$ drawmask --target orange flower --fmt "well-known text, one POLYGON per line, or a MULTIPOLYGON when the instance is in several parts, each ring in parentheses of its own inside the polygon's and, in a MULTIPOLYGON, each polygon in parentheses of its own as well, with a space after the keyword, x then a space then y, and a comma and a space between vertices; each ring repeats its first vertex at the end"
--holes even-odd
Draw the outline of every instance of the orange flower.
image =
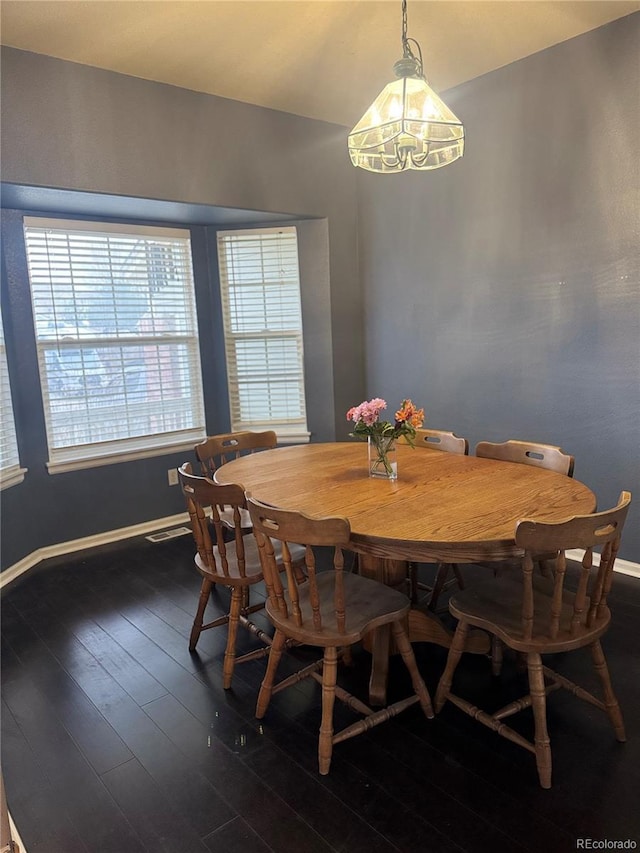
POLYGON ((417 409, 410 399, 407 399, 403 400, 402 407, 395 414, 395 420, 399 423, 410 423, 415 429, 421 426, 424 420, 424 409, 417 409))
POLYGON ((401 408, 395 413, 395 420, 402 423, 407 421, 413 412, 413 403, 409 400, 403 400, 401 408))

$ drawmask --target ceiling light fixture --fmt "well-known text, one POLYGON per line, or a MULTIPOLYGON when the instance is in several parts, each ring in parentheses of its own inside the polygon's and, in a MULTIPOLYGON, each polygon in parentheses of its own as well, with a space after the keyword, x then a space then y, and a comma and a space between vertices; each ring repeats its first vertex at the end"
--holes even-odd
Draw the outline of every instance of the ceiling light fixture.
POLYGON ((395 63, 394 69, 397 79, 386 86, 350 133, 348 139, 349 155, 354 166, 381 173, 394 173, 409 169, 426 170, 448 165, 464 154, 464 129, 461 122, 428 85, 424 75, 421 48, 417 41, 407 37, 407 0, 402 0, 402 37, 403 57, 395 63), (418 57, 412 52, 410 41, 416 46, 418 57))

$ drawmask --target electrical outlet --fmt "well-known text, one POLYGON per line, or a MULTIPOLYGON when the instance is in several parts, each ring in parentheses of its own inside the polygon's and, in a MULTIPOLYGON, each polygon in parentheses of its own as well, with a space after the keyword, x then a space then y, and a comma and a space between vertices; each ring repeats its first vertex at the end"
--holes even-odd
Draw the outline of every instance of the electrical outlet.
POLYGON ((178 485, 178 472, 177 468, 171 468, 167 470, 168 486, 173 486, 178 485))

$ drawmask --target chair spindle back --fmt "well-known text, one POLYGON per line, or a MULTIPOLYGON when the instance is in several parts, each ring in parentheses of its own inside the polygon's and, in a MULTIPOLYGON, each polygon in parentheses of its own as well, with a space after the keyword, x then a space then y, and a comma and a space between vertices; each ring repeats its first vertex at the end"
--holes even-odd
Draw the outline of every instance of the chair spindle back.
POLYGON ((240 432, 221 434, 209 437, 204 441, 195 446, 195 452, 201 467, 202 474, 211 477, 218 467, 241 456, 261 450, 275 448, 277 444, 277 437, 274 431, 255 432, 245 431, 240 432))
POLYGON ((343 634, 346 629, 344 582, 344 549, 348 546, 350 538, 350 526, 347 519, 337 517, 313 518, 303 513, 272 508, 247 496, 247 504, 259 550, 264 579, 271 606, 285 618, 291 619, 298 628, 309 627, 310 620, 314 631, 321 632, 324 624, 329 622, 343 634), (333 550, 333 578, 334 584, 333 613, 323 612, 320 606, 319 581, 314 548, 318 546, 331 546, 333 550), (288 543, 297 543, 305 547, 305 578, 294 571, 288 543), (273 541, 281 542, 282 562, 285 569, 286 591, 278 568, 273 541), (300 583, 304 583, 304 599, 310 603, 305 613, 301 607, 300 583))
POLYGON ((523 566, 522 634, 524 640, 532 640, 534 627, 539 634, 542 624, 546 636, 555 641, 562 635, 578 638, 583 628, 592 628, 597 622, 608 618, 607 597, 611 588, 613 571, 622 532, 631 499, 631 493, 623 491, 615 508, 595 514, 574 517, 562 522, 552 523, 523 520, 516 525, 515 540, 517 545, 525 550, 523 566), (550 608, 545 620, 540 622, 541 614, 534 613, 534 591, 537 580, 533 570, 536 553, 551 552, 557 553, 550 608), (565 551, 570 549, 584 549, 585 553, 573 603, 569 606, 565 591, 566 566, 565 551), (594 570, 593 551, 597 546, 602 548, 598 568, 594 570))
POLYGON ((228 548, 228 526, 221 521, 220 513, 223 506, 232 506, 234 527, 234 556, 240 577, 245 578, 245 550, 239 509, 246 507, 244 488, 238 484, 219 485, 206 477, 193 475, 191 464, 186 462, 178 470, 179 481, 186 501, 198 554, 203 564, 214 574, 230 577, 230 570, 227 552, 228 548), (212 538, 211 526, 213 527, 215 542, 212 538), (207 510, 212 514, 209 522, 207 510))

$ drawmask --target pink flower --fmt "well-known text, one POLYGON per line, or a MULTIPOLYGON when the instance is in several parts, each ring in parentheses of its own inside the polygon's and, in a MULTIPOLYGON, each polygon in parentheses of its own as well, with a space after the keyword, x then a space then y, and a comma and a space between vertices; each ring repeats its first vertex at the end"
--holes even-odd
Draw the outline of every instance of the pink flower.
POLYGON ((368 426, 372 425, 378 421, 379 411, 368 407, 363 407, 363 410, 361 414, 361 420, 368 426))
POLYGON ((385 400, 380 398, 373 398, 369 403, 369 405, 379 410, 379 411, 387 408, 387 404, 385 400))
POLYGON ((369 401, 363 401, 359 406, 351 408, 347 413, 347 419, 356 423, 361 422, 369 427, 378 422, 381 411, 387 407, 386 401, 380 398, 375 398, 369 401))

